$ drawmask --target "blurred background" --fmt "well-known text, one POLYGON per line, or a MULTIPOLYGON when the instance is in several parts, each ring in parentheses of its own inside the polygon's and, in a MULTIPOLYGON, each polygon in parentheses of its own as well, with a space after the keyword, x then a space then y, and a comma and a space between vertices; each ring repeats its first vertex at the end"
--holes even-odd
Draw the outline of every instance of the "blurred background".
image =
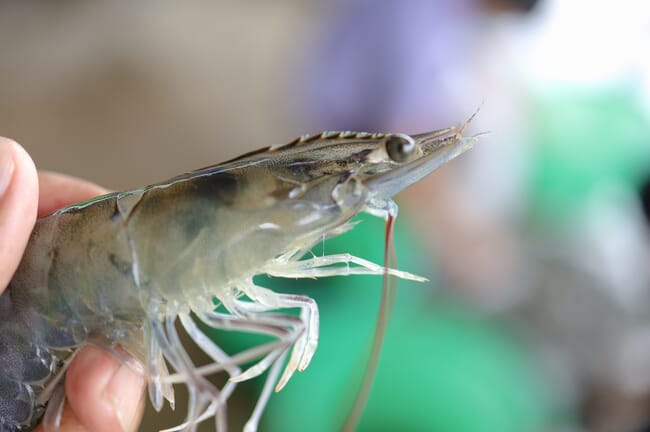
MULTIPOLYGON (((159 181, 184 171, 213 164, 258 147, 287 142, 300 134, 329 129, 418 132, 460 124, 481 105, 472 132, 488 131, 473 150, 398 197, 401 209, 396 236, 399 267, 431 278, 429 284, 401 284, 373 391, 358 430, 466 431, 650 431, 650 235, 650 3, 644 0, 477 0, 193 1, 183 2, 0 2, 0 134, 16 139, 30 152, 38 167, 87 178, 112 189, 126 189, 159 181)), ((352 400, 365 364, 379 302, 381 279, 359 277, 309 282, 273 282, 276 289, 298 290, 316 298, 321 308, 322 330, 319 348, 310 368, 272 398, 260 430, 283 431, 326 431, 339 429, 352 400)), ((383 254, 383 221, 365 215, 363 225, 326 245, 327 252, 346 251, 381 262, 383 254)), ((239 389, 230 405, 232 428, 241 428, 260 389, 259 382, 239 389)), ((141 431, 150 431, 179 422, 148 410, 141 431)), ((247 338, 237 334, 214 335, 228 350, 240 350, 247 338)))

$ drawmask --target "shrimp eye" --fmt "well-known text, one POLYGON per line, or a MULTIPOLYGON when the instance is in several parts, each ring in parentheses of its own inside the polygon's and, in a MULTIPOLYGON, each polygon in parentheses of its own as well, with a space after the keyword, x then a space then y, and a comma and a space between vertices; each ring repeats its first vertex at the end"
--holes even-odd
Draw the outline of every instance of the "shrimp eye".
POLYGON ((395 162, 401 163, 407 161, 414 152, 416 148, 415 143, 412 138, 404 135, 390 135, 386 140, 385 147, 389 157, 395 162))

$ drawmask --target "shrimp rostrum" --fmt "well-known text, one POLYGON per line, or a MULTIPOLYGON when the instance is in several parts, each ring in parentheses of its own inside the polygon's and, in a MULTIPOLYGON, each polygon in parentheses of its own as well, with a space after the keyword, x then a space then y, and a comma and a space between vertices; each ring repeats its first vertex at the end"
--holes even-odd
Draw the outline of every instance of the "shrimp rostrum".
POLYGON ((255 430, 270 394, 281 389, 296 370, 303 371, 309 364, 318 344, 319 311, 310 296, 275 292, 254 282, 255 275, 295 278, 310 278, 336 275, 375 274, 418 280, 416 276, 345 254, 316 256, 309 254, 311 247, 352 227, 350 220, 362 210, 378 216, 394 216, 398 208, 391 197, 471 146, 475 138, 462 136, 465 126, 416 135, 330 132, 300 138, 284 146, 269 147, 144 188, 111 194, 64 208, 38 220, 18 269, 0 301, 0 431, 30 430, 42 417, 46 430, 56 430, 65 398, 61 383, 66 368, 78 348, 88 343, 100 346, 129 362, 126 352, 143 361, 151 404, 160 411, 166 399, 174 405, 173 384, 184 383, 190 392, 186 422, 171 430, 193 430, 199 422, 214 417, 218 430, 225 430, 225 404, 238 383, 269 372, 245 430, 255 430), (236 353, 227 353, 201 331, 200 326, 268 335, 271 341, 236 353), (209 364, 196 366, 179 340, 178 324, 211 359, 209 364), (230 378, 220 389, 206 377, 221 371, 230 378))

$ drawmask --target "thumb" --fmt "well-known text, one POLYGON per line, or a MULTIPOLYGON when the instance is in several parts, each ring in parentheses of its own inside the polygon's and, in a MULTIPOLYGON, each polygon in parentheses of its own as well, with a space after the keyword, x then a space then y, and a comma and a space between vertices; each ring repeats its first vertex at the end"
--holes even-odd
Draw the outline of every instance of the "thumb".
POLYGON ((2 292, 9 282, 19 263, 35 221, 38 201, 38 181, 35 167, 31 159, 24 149, 12 140, 0 137, 0 292, 2 292))
MULTIPOLYGON (((110 354, 93 346, 87 346, 76 356, 67 372, 65 381, 66 399, 61 417, 60 432, 134 432, 138 427, 143 410, 145 381, 143 376, 118 360, 110 354)), ((39 425, 34 432, 44 432, 44 425, 39 425)))
POLYGON ((71 410, 80 424, 84 426, 85 430, 99 432, 108 431, 112 432, 117 431, 130 432, 136 430, 143 409, 144 377, 103 350, 92 346, 88 346, 82 349, 72 363, 66 375, 66 396, 71 410))

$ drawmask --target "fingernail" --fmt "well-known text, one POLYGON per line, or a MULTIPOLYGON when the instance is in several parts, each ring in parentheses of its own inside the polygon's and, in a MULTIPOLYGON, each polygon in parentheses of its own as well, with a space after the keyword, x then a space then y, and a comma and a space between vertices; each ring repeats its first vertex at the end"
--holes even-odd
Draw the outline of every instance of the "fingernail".
POLYGON ((13 175, 14 169, 14 163, 12 145, 10 142, 0 139, 0 197, 3 196, 10 182, 13 175))
POLYGON ((138 427, 136 423, 139 419, 144 398, 143 399, 145 381, 142 375, 136 372, 129 366, 122 364, 116 371, 106 389, 106 394, 110 401, 117 417, 124 432, 134 431, 138 427))

